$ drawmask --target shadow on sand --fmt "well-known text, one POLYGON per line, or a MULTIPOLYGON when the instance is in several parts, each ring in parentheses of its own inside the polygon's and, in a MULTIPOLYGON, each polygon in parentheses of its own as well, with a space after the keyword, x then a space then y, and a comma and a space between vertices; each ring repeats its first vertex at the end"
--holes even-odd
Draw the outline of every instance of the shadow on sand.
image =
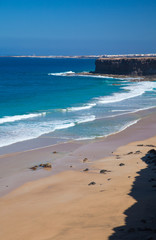
POLYGON ((114 232, 109 238, 109 240, 156 240, 156 150, 152 149, 141 159, 147 163, 147 167, 137 173, 140 175, 136 177, 129 195, 133 197, 137 201, 134 205, 127 209, 124 213, 126 216, 125 225, 114 228, 114 232))

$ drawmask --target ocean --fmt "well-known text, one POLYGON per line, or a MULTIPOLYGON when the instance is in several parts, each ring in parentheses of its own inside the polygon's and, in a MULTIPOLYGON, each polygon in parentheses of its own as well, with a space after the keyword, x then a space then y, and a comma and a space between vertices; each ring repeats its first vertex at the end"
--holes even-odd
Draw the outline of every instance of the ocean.
POLYGON ((93 139, 105 136, 121 131, 131 125, 136 123, 142 116, 138 112, 143 109, 148 109, 156 106, 156 82, 131 82, 129 78, 114 79, 103 76, 77 76, 75 73, 90 71, 95 70, 95 59, 61 59, 39 58, 18 58, 0 57, 0 147, 7 146, 11 144, 39 137, 45 135, 67 141, 74 139, 77 140, 93 139))

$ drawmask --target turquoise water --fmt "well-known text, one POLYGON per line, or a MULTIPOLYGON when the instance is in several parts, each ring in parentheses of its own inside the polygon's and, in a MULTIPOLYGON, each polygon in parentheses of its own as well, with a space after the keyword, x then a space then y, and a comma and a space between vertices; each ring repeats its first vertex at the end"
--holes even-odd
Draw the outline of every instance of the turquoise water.
POLYGON ((86 71, 94 70, 95 64, 95 59, 68 59, 28 58, 0 58, 0 147, 21 141, 35 138, 47 133, 52 137, 58 137, 66 140, 71 139, 89 139, 108 135, 114 132, 119 131, 134 123, 138 120, 138 114, 128 114, 142 109, 147 109, 156 105, 156 82, 130 82, 130 79, 117 79, 104 77, 80 76, 76 76, 75 73, 86 71))

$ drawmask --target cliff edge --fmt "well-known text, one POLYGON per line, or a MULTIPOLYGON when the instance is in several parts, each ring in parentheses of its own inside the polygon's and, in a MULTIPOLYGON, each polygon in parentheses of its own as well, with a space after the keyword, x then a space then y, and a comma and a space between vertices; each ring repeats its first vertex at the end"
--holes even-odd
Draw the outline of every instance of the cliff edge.
POLYGON ((147 75, 156 75, 156 58, 148 57, 150 58, 145 57, 147 58, 101 58, 97 59, 95 63, 96 67, 95 69, 95 73, 105 74, 124 75, 144 76, 147 75))

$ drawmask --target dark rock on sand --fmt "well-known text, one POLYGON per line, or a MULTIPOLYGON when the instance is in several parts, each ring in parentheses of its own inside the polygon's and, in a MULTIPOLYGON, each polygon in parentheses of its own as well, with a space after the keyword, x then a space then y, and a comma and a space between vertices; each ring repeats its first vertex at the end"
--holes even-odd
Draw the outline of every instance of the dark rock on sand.
POLYGON ((124 163, 120 163, 119 166, 124 166, 125 164, 124 163))
POLYGON ((84 158, 83 160, 83 164, 84 163, 88 161, 88 158, 84 158))
POLYGON ((97 183, 93 182, 91 182, 87 185, 91 186, 89 185, 95 185, 97 183))
POLYGON ((148 147, 156 147, 156 146, 152 145, 145 145, 148 147))
POLYGON ((82 170, 86 172, 86 171, 90 171, 89 170, 87 167, 86 169, 82 170))
POLYGON ((30 167, 30 169, 35 171, 36 170, 40 168, 45 168, 45 169, 49 168, 53 168, 52 167, 51 163, 44 163, 46 164, 42 164, 36 165, 32 167, 30 167))
POLYGON ((103 169, 101 170, 100 171, 101 174, 105 174, 109 172, 111 172, 111 171, 103 169))
POLYGON ((39 167, 46 168, 52 168, 52 167, 51 163, 46 163, 44 164, 40 164, 39 167))
POLYGON ((32 167, 30 167, 30 169, 35 171, 36 169, 37 171, 38 166, 36 165, 32 167))
POLYGON ((141 153, 141 151, 136 151, 135 154, 137 154, 141 153))
POLYGON ((133 152, 129 152, 129 153, 126 154, 129 155, 133 154, 133 152))

